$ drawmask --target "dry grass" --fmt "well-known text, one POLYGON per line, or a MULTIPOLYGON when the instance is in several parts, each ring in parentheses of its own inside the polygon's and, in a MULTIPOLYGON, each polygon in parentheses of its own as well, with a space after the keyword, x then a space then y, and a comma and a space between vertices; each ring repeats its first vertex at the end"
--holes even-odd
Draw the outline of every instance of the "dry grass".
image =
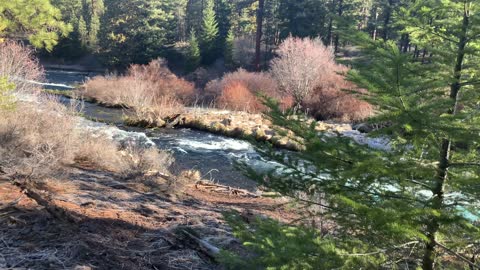
POLYGON ((18 174, 34 178, 42 177, 59 170, 59 165, 62 164, 72 163, 74 156, 74 152, 71 147, 76 144, 76 138, 74 130, 75 126, 73 118, 66 113, 65 107, 50 100, 42 100, 42 104, 37 104, 38 108, 33 108, 32 104, 19 104, 15 110, 3 112, 0 118, 0 154, 2 158, 0 161, 0 168, 10 174, 18 174))
POLYGON ((174 161, 173 157, 168 153, 164 151, 161 151, 156 148, 143 148, 133 145, 131 145, 122 150, 122 158, 123 168, 122 173, 127 177, 132 177, 141 176, 147 174, 154 174, 159 172, 163 173, 168 172, 169 168, 174 161))
POLYGON ((0 167, 5 173, 33 179, 39 179, 62 172, 65 167, 75 163, 86 164, 96 169, 103 169, 120 173, 126 176, 137 175, 153 171, 167 173, 170 165, 173 161, 169 153, 160 151, 155 148, 147 149, 131 146, 121 149, 119 145, 113 141, 84 132, 77 125, 77 118, 72 113, 71 109, 64 106, 49 98, 40 98, 37 103, 19 103, 13 111, 3 111, 0 123, 0 167))
POLYGON ((193 84, 179 78, 168 69, 164 60, 158 58, 147 65, 132 65, 125 76, 97 76, 85 83, 82 92, 83 95, 94 99, 101 103, 109 105, 119 105, 131 108, 135 113, 138 119, 155 118, 160 118, 168 115, 173 111, 177 111, 181 109, 186 105, 191 103, 195 92, 193 84))

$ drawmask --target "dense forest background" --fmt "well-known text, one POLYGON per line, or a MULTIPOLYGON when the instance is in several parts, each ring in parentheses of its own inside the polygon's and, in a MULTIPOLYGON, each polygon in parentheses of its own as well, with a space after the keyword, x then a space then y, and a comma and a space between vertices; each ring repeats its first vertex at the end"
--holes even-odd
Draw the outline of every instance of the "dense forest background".
POLYGON ((73 27, 73 32, 61 41, 49 55, 67 59, 77 58, 89 54, 98 55, 104 64, 110 67, 124 67, 132 63, 144 64, 157 57, 165 57, 172 63, 180 63, 185 70, 192 71, 200 64, 209 65, 222 58, 227 68, 243 67, 257 69, 265 67, 278 45, 289 35, 300 37, 320 37, 325 45, 331 45, 338 54, 350 43, 344 34, 346 29, 354 29, 366 32, 374 39, 390 39, 401 40, 403 50, 417 50, 419 55, 426 53, 409 46, 408 35, 402 34, 400 25, 394 23, 392 11, 401 7, 404 3, 398 0, 371 0, 367 1, 349 0, 233 0, 119 0, 53 0, 53 4, 60 9, 64 19, 73 27))

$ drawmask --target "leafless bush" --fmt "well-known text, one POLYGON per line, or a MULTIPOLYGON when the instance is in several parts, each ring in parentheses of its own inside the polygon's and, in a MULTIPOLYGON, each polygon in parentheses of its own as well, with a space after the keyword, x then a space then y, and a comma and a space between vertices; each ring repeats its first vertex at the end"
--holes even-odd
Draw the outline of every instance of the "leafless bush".
POLYGON ((174 160, 172 156, 167 152, 158 150, 157 148, 143 148, 135 145, 131 145, 122 151, 124 167, 123 172, 126 176, 132 177, 135 176, 143 175, 147 173, 168 172, 170 166, 174 160))
POLYGON ((372 112, 372 107, 366 102, 359 99, 355 96, 342 90, 349 89, 355 89, 356 87, 345 79, 344 75, 349 69, 345 66, 335 63, 333 50, 323 45, 320 39, 300 38, 288 37, 280 46, 278 50, 278 57, 271 61, 271 72, 273 76, 279 84, 281 90, 293 97, 295 105, 301 106, 312 115, 318 119, 336 119, 346 121, 358 121, 369 116, 372 112))
POLYGON ((72 109, 64 106, 49 98, 43 98, 34 103, 19 103, 15 110, 3 111, 0 120, 0 172, 10 175, 16 175, 32 179, 39 179, 49 176, 54 176, 67 166, 76 163, 87 164, 96 169, 104 169, 128 175, 137 175, 151 171, 166 173, 173 160, 169 154, 155 149, 145 149, 135 146, 130 146, 122 150, 117 143, 109 139, 91 134, 79 127, 77 117, 72 114, 72 109))
POLYGON ((208 83, 205 89, 205 94, 213 97, 217 101, 216 105, 223 108, 223 107, 234 110, 244 110, 250 112, 259 112, 265 110, 265 108, 257 96, 259 94, 265 95, 274 98, 281 100, 284 98, 281 93, 279 93, 277 84, 273 78, 267 73, 262 73, 248 72, 243 69, 240 69, 235 72, 226 74, 222 79, 214 80, 208 83))
POLYGON ((81 139, 79 143, 75 152, 75 161, 84 165, 90 165, 97 169, 102 169, 111 171, 116 172, 122 172, 125 168, 122 155, 118 146, 115 142, 110 139, 90 134, 84 134, 81 139))
POLYGON ((34 178, 40 178, 59 170, 62 164, 68 164, 73 162, 75 149, 76 139, 74 128, 75 124, 73 117, 69 116, 62 105, 48 100, 42 100, 42 104, 35 104, 39 107, 35 108, 30 104, 19 104, 15 111, 11 111, 3 112, 0 118, 0 154, 2 157, 0 160, 0 168, 8 174, 18 174, 34 178))
POLYGON ((25 46, 13 41, 6 41, 2 43, 0 41, 0 77, 5 77, 12 82, 14 82, 16 87, 15 91, 18 93, 35 93, 40 89, 35 85, 28 81, 42 81, 44 77, 43 69, 40 66, 37 59, 33 55, 33 51, 25 46))
POLYGON ((218 98, 216 103, 218 107, 233 110, 252 112, 258 112, 264 109, 264 107, 242 82, 232 82, 223 89, 221 94, 218 98))
POLYGON ((82 91, 83 95, 96 99, 100 102, 112 105, 123 105, 132 108, 139 117, 154 112, 161 115, 163 111, 181 108, 192 101, 194 94, 194 88, 193 84, 179 78, 168 70, 163 59, 153 60, 149 65, 132 65, 125 76, 98 76, 86 82, 82 91))
POLYGON ((360 121, 372 115, 373 108, 370 104, 357 98, 353 95, 343 91, 340 91, 335 88, 330 88, 328 89, 316 90, 311 98, 304 102, 304 106, 308 109, 310 114, 319 120, 334 119, 346 122, 353 122, 360 121))
POLYGON ((333 51, 324 45, 320 39, 300 38, 289 37, 281 44, 277 52, 278 57, 272 60, 271 65, 271 72, 273 76, 279 84, 281 90, 294 97, 296 103, 301 104, 305 98, 316 88, 321 81, 323 74, 327 72, 335 72, 336 68, 333 51))
POLYGON ((242 67, 248 67, 252 65, 255 55, 255 36, 245 36, 243 37, 238 37, 234 39, 233 44, 233 48, 232 55, 233 61, 237 66, 242 67))

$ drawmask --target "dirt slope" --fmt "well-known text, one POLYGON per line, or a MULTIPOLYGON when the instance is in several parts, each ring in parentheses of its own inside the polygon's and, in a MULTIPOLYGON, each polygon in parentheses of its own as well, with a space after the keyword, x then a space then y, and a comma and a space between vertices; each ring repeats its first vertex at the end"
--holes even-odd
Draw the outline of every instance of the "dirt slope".
POLYGON ((222 219, 222 212, 233 209, 245 212, 249 215, 263 214, 286 221, 293 220, 296 216, 283 208, 285 202, 215 189, 198 189, 193 185, 187 186, 180 195, 170 195, 160 184, 152 189, 139 181, 125 180, 112 173, 71 167, 70 173, 60 178, 28 185, 29 196, 23 194, 21 188, 9 181, 0 180, 0 269, 222 269, 206 253, 201 251, 196 244, 183 233, 186 230, 220 248, 239 250, 241 246, 231 235, 230 231, 222 219))

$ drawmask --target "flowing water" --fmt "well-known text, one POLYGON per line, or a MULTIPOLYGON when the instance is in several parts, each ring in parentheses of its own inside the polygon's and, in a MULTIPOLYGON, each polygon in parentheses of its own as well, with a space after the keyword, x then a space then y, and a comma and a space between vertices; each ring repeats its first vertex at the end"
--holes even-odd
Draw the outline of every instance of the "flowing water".
MULTIPOLYGON (((256 190, 256 183, 243 175, 235 166, 236 161, 245 162, 256 169, 264 171, 274 168, 279 164, 265 160, 257 153, 252 145, 245 141, 230 138, 205 132, 188 129, 148 129, 127 127, 123 126, 122 116, 126 113, 120 109, 102 107, 95 104, 85 102, 83 112, 86 118, 99 120, 119 128, 112 128, 113 137, 119 137, 123 140, 130 137, 136 140, 146 140, 160 149, 170 151, 175 158, 176 162, 172 169, 176 171, 195 169, 200 171, 204 178, 214 180, 221 184, 248 189, 252 191, 256 190)), ((47 70, 46 76, 48 83, 43 84, 45 88, 63 90, 69 90, 95 74, 91 73, 59 70, 47 70)), ((388 151, 389 147, 388 140, 376 138, 370 138, 354 130, 342 133, 346 136, 350 137, 360 144, 365 144, 372 148, 382 149, 388 151)), ((84 126, 95 129, 106 129, 104 124, 85 121, 84 126)), ((460 208, 464 215, 471 220, 479 220, 479 215, 470 212, 460 208)), ((61 98, 61 102, 68 103, 69 99, 61 98)))
MULTIPOLYGON (((82 111, 86 118, 97 120, 103 122, 112 124, 126 131, 131 131, 132 133, 145 133, 156 145, 160 149, 170 151, 174 156, 176 161, 172 169, 177 171, 191 169, 195 169, 201 172, 205 179, 210 179, 226 185, 248 189, 254 191, 256 186, 255 182, 244 176, 240 171, 235 168, 235 161, 244 160, 256 164, 261 163, 267 165, 255 151, 253 146, 249 143, 244 141, 211 134, 210 133, 188 129, 158 129, 154 130, 139 128, 126 127, 122 125, 122 117, 125 112, 121 109, 109 108, 102 107, 92 103, 84 102, 82 111)), ((81 84, 87 77, 92 76, 92 73, 58 70, 47 70, 46 75, 47 82, 44 87, 51 89, 53 85, 56 90, 68 90, 76 85, 81 84)), ((71 100, 64 98, 59 98, 63 103, 67 103, 71 100)))

